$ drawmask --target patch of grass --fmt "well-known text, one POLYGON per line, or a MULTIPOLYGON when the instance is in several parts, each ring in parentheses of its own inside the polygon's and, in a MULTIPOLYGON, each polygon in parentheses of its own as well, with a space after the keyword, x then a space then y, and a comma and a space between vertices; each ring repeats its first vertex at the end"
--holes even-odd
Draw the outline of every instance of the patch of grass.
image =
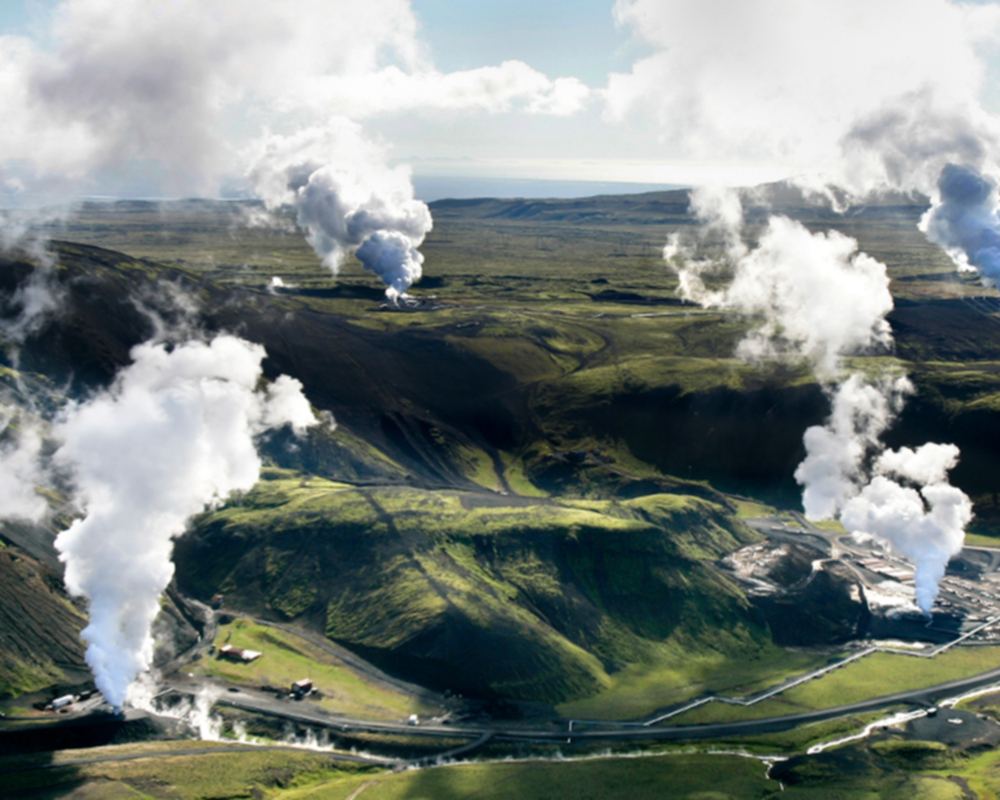
POLYGON ((888 716, 905 707, 899 706, 866 713, 800 726, 790 731, 749 737, 726 738, 725 742, 738 746, 748 747, 752 752, 772 753, 776 751, 787 753, 801 753, 816 744, 840 739, 861 731, 866 725, 888 716))
POLYGON ((812 522, 813 526, 824 531, 838 533, 846 533, 846 530, 839 520, 820 520, 812 522))
POLYGON ((504 478, 512 492, 520 496, 531 497, 548 497, 547 493, 535 486, 529 479, 525 473, 523 462, 509 453, 501 452, 500 456, 504 464, 504 478))
POLYGON ((737 517, 741 519, 749 519, 775 515, 777 511, 774 507, 753 501, 738 499, 732 499, 737 508, 737 517))
POLYGON ((12 773, 4 776, 4 791, 13 793, 50 793, 57 797, 71 790, 74 796, 101 798, 108 797, 169 797, 181 800, 273 796, 303 783, 311 785, 355 776, 368 770, 345 762, 337 763, 324 755, 280 749, 254 749, 238 751, 209 743, 185 741, 181 742, 151 742, 143 745, 60 752, 57 760, 67 760, 141 753, 148 754, 165 753, 156 757, 70 766, 64 768, 12 773), (210 752, 195 755, 171 754, 163 751, 205 749, 210 752))
POLYGON ((912 740, 889 740, 872 743, 870 748, 881 757, 906 770, 929 769, 934 770, 946 768, 952 765, 957 759, 948 746, 940 742, 912 740))
MULTIPOLYGON (((564 717, 587 719, 639 719, 657 710, 709 692, 732 694, 743 694, 765 688, 789 677, 824 665, 826 657, 785 651, 771 646, 755 650, 749 649, 740 657, 727 658, 720 655, 693 655, 679 664, 677 657, 665 657, 663 663, 631 665, 612 675, 610 688, 596 696, 557 706, 564 717)), ((670 721, 688 718, 690 712, 670 721)))
POLYGON ((365 679, 337 658, 308 641, 282 630, 256 624, 244 618, 239 618, 230 624, 221 626, 215 642, 217 648, 226 643, 265 653, 262 657, 248 664, 236 663, 224 659, 206 658, 193 667, 193 671, 218 677, 241 685, 254 686, 267 685, 288 689, 294 681, 307 677, 312 679, 316 688, 323 695, 318 704, 330 711, 355 717, 379 720, 404 718, 412 713, 427 714, 434 710, 400 693, 365 679))
MULTIPOLYGON (((731 756, 686 754, 635 758, 614 758, 557 762, 534 761, 450 766, 374 777, 360 796, 365 800, 457 800, 474 797, 478 800, 544 800, 567 797, 590 800, 625 797, 635 800, 670 797, 680 800, 712 800, 731 797, 759 797, 778 788, 777 783, 766 779, 763 766, 756 760, 731 756)), ((319 787, 281 795, 281 800, 343 800, 342 787, 319 787)))
POLYGON ((926 659, 888 653, 875 653, 817 679, 750 707, 735 706, 722 703, 707 704, 670 720, 669 724, 691 724, 764 718, 849 704, 902 691, 930 686, 994 669, 1000 656, 1000 647, 957 647, 932 659, 926 659))
POLYGON ((980 534, 972 533, 967 532, 964 540, 966 545, 984 547, 1000 548, 1000 536, 988 536, 980 534))
POLYGON ((0 657, 0 697, 17 697, 23 694, 37 691, 53 685, 64 678, 63 672, 50 661, 43 663, 31 663, 18 659, 10 653, 0 657))

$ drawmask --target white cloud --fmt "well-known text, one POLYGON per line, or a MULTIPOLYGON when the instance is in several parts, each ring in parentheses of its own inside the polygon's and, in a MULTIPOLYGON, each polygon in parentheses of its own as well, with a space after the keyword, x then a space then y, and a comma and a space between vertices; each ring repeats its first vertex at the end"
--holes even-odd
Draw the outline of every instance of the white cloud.
POLYGON ((520 110, 533 114, 571 115, 582 109, 590 97, 590 89, 576 78, 551 79, 521 61, 505 61, 499 65, 449 73, 427 70, 408 73, 395 66, 361 75, 331 75, 315 79, 301 101, 317 108, 332 108, 355 119, 377 114, 416 110, 441 111, 474 110, 496 113, 520 110))
POLYGON ((434 69, 417 35, 417 25, 408 0, 292 0, 252 3, 237 0, 67 0, 56 10, 52 52, 44 52, 25 38, 0 37, 0 105, 6 112, 0 135, 0 181, 13 187, 15 180, 35 191, 56 177, 58 191, 92 192, 140 178, 173 193, 214 191, 219 175, 238 170, 238 146, 267 127, 296 128, 339 113, 354 117, 417 111, 523 112, 531 114, 568 115, 582 107, 590 91, 574 78, 551 79, 518 61, 447 74, 434 69))
POLYGON ((966 156, 970 142, 996 141, 997 124, 982 111, 978 99, 985 71, 977 48, 982 41, 996 38, 1000 22, 1000 7, 950 3, 945 0, 848 0, 804 3, 793 0, 710 0, 696 4, 677 0, 617 0, 615 16, 654 52, 636 62, 630 72, 611 75, 606 92, 608 118, 621 120, 643 112, 657 119, 666 142, 678 144, 688 156, 760 160, 811 173, 820 172, 860 192, 886 181, 905 188, 931 189, 945 158, 966 156))

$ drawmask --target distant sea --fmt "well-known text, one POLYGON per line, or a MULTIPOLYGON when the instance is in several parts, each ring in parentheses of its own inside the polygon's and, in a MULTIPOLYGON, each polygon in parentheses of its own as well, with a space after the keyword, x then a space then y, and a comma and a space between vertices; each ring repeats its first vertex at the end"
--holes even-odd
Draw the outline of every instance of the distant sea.
POLYGON ((424 176, 414 175, 413 180, 416 197, 426 202, 442 199, 497 198, 507 199, 516 198, 572 198, 602 195, 638 194, 648 192, 682 189, 689 187, 673 184, 553 180, 424 176))

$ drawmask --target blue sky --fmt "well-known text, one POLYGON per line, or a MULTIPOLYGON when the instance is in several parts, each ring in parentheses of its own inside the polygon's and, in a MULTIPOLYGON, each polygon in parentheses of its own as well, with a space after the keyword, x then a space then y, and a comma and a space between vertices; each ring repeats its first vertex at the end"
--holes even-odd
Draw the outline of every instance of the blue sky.
POLYGON ((845 170, 843 143, 879 114, 912 112, 912 98, 929 87, 941 121, 957 109, 973 140, 1000 141, 1000 0, 809 0, 617 0, 625 18, 616 25, 614 0, 260 0, 71 0, 76 14, 62 62, 46 66, 54 45, 49 30, 57 0, 0 1, 0 33, 23 37, 24 51, 9 63, 0 62, 0 102, 16 125, 0 132, 0 193, 65 170, 109 191, 209 158, 214 177, 239 178, 246 148, 265 133, 288 135, 338 115, 351 118, 384 147, 391 164, 408 164, 426 187, 456 178, 466 192, 475 192, 474 179, 542 186, 547 182, 746 185, 810 171, 845 170), (17 80, 34 93, 52 71, 60 92, 26 101, 17 80), (132 153, 133 175, 125 180, 115 155, 132 153), (288 27, 283 45, 271 49, 266 34, 288 27), (365 61, 365 53, 382 53, 381 62, 365 61), (986 14, 973 18, 964 11, 971 7, 986 14), (228 54, 216 60, 212 47, 228 54))
MULTIPOLYGON (((428 44, 436 65, 443 71, 470 69, 511 59, 519 59, 552 76, 573 75, 592 85, 601 85, 610 71, 627 69, 637 52, 627 32, 615 27, 612 0, 476 0, 470 3, 451 0, 413 0, 412 6, 421 24, 420 37, 428 44)), ((51 11, 60 0, 4 0, 0 5, 0 31, 44 38, 51 11)))
POLYGON ((435 62, 440 69, 447 71, 473 68, 510 59, 520 59, 551 76, 573 75, 593 86, 603 85, 610 71, 627 71, 636 53, 636 48, 627 32, 615 27, 610 0, 546 0, 542 2, 527 0, 480 0, 458 3, 453 0, 414 0, 413 7, 423 25, 421 34, 430 45, 435 62))

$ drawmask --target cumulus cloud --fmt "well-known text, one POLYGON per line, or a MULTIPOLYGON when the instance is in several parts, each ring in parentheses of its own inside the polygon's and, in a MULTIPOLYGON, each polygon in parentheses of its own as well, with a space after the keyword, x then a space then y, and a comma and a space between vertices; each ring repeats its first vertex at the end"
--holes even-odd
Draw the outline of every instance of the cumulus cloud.
POLYGON ((72 474, 83 516, 57 537, 56 545, 66 566, 65 581, 70 592, 88 597, 90 622, 81 635, 88 644, 86 657, 101 691, 111 705, 121 709, 129 684, 151 664, 153 645, 149 627, 159 611, 159 596, 172 577, 172 538, 182 533, 190 516, 224 500, 232 491, 249 489, 257 481, 261 464, 253 438, 267 429, 289 423, 299 432, 315 421, 297 381, 283 376, 265 391, 257 391, 264 348, 223 334, 209 343, 189 342, 168 350, 165 345, 148 343, 132 349, 133 364, 122 371, 111 388, 86 401, 69 407, 54 426, 54 435, 61 443, 54 460, 72 474))
POLYGON ((620 121, 634 114, 650 114, 658 121, 667 143, 689 156, 761 161, 785 165, 791 173, 820 173, 838 185, 862 194, 883 184, 929 192, 944 161, 986 157, 986 149, 976 142, 997 142, 997 123, 982 110, 978 97, 985 73, 978 46, 1000 30, 1000 7, 933 0, 846 0, 836 3, 802 3, 791 0, 711 1, 693 4, 672 0, 617 0, 615 15, 652 53, 635 62, 630 72, 611 75, 606 91, 606 116, 620 121))
POLYGON ((291 136, 271 135, 257 144, 257 155, 248 173, 252 186, 270 210, 289 204, 296 209, 298 223, 307 233, 307 239, 324 264, 336 275, 347 255, 354 252, 365 268, 375 273, 386 285, 390 300, 399 297, 421 276, 423 256, 417 249, 433 225, 427 204, 414 199, 410 172, 405 166, 387 167, 383 148, 365 137, 360 127, 344 117, 335 117, 322 127, 312 127, 291 136))
POLYGON ((446 111, 471 110, 499 113, 520 110, 530 114, 571 115, 581 110, 590 99, 591 90, 577 78, 569 77, 551 79, 522 61, 510 60, 497 65, 444 74, 434 69, 408 73, 395 66, 358 76, 330 76, 317 80, 310 97, 311 105, 331 107, 352 118, 362 118, 381 113, 414 110, 446 111))
POLYGON ((215 192, 220 175, 237 171, 241 130, 259 132, 269 125, 298 125, 339 112, 356 118, 423 109, 568 115, 582 107, 590 90, 573 78, 551 79, 517 60, 452 74, 436 71, 418 37, 418 25, 408 0, 291 0, 261 3, 185 0, 151 3, 141 0, 65 0, 55 11, 51 50, 43 50, 24 37, 0 36, 0 106, 7 112, 0 136, 0 183, 11 192, 83 193, 125 191, 138 184, 174 194, 215 192))

